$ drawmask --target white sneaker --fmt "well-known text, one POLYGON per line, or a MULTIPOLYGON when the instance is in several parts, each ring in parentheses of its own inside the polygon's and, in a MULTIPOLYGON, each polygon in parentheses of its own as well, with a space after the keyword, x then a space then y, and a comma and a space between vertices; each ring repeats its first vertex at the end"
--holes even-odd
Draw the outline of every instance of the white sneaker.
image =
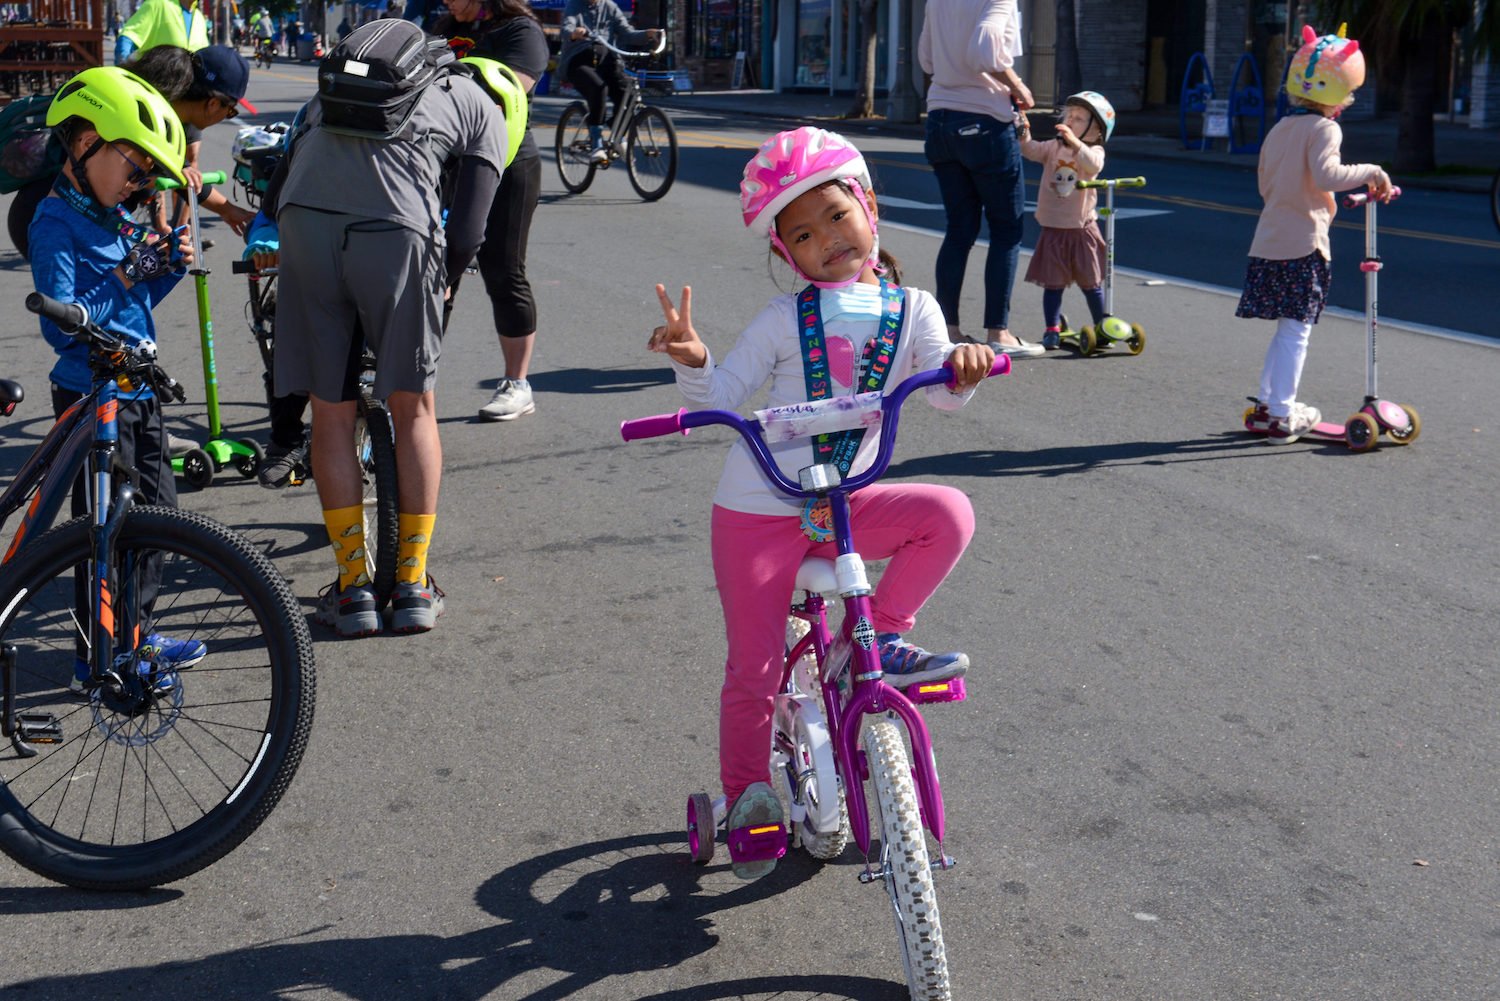
POLYGON ((591 163, 597 166, 603 166, 609 162, 609 156, 601 139, 594 147, 591 153, 590 158, 591 163))
POLYGON ((507 421, 535 413, 535 408, 532 392, 528 380, 503 378, 499 382, 490 402, 479 409, 478 414, 483 419, 491 421, 507 421))
POLYGON ((1295 442, 1321 422, 1321 412, 1317 409, 1298 402, 1293 402, 1288 417, 1271 417, 1266 441, 1272 444, 1289 444, 1295 442))

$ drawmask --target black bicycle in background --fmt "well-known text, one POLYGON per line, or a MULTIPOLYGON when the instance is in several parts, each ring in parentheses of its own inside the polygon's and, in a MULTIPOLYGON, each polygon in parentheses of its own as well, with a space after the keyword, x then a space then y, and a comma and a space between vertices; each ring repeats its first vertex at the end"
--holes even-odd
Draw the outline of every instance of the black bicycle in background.
MULTIPOLYGON (((89 889, 141 889, 182 879, 232 851, 264 821, 290 784, 302 757, 314 714, 315 680, 312 644, 304 613, 286 582, 262 552, 236 531, 191 511, 137 504, 134 476, 118 459, 118 407, 147 385, 161 398, 183 399, 183 390, 158 367, 153 342, 129 343, 89 322, 83 308, 31 293, 25 304, 89 346, 92 391, 62 414, 0 495, 0 524, 26 509, 0 567, 0 750, 0 850, 26 868, 55 881, 89 889), (86 492, 86 514, 52 527, 77 482, 86 492)), ((0 379, 0 414, 9 415, 25 397, 19 383, 0 379)))
MULTIPOLYGON (((588 109, 584 101, 575 101, 564 109, 558 121, 555 134, 555 156, 561 180, 568 192, 581 194, 591 185, 597 170, 607 169, 616 161, 624 158, 632 187, 647 202, 664 197, 674 181, 677 168, 678 142, 671 120, 662 109, 645 105, 639 84, 632 80, 613 117, 604 128, 605 161, 596 164, 587 123, 588 109)), ((664 31, 655 48, 648 52, 627 52, 596 36, 593 41, 628 59, 648 58, 664 51, 666 36, 664 31)))

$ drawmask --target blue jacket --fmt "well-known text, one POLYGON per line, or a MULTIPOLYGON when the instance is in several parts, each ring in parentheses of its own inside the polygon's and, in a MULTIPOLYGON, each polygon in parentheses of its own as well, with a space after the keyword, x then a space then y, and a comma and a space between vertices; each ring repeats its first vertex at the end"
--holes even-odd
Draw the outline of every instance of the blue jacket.
MULTIPOLYGON (((130 240, 91 221, 57 197, 47 197, 40 203, 29 229, 31 264, 36 290, 59 301, 80 303, 88 312, 91 322, 132 342, 157 337, 151 310, 181 281, 181 274, 170 274, 126 288, 112 272, 132 249, 130 240)), ((59 387, 86 394, 93 386, 88 366, 88 349, 48 320, 40 320, 41 332, 59 356, 49 378, 59 387)), ((143 386, 140 395, 148 397, 151 391, 143 386)))

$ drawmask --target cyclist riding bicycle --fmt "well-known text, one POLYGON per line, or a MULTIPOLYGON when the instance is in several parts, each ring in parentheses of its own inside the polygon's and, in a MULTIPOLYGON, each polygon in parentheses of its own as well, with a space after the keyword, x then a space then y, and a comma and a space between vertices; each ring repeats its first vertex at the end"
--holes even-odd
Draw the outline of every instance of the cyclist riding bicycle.
POLYGON ((619 106, 632 82, 617 54, 601 43, 607 42, 621 48, 654 45, 661 35, 661 29, 636 29, 613 0, 568 0, 561 25, 562 46, 558 59, 558 73, 579 91, 589 106, 588 124, 592 148, 591 160, 598 165, 608 162, 608 155, 604 148, 603 129, 606 90, 615 107, 619 106))

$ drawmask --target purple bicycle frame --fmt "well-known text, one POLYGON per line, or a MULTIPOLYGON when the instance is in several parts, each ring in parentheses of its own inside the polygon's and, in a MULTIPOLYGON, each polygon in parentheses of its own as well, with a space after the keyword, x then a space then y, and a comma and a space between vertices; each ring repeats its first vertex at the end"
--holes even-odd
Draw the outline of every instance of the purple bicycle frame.
MULTIPOLYGON (((851 830, 862 852, 868 852, 870 844, 869 815, 864 796, 853 794, 869 775, 868 764, 858 746, 861 716, 892 711, 907 728, 913 751, 912 768, 924 823, 941 844, 945 828, 942 798, 929 731, 916 707, 901 691, 885 683, 874 644, 869 591, 865 590, 843 595, 846 611, 840 641, 849 644, 852 687, 848 701, 841 705, 837 679, 820 670, 820 684, 839 772, 846 779, 846 800, 851 830)), ((828 497, 839 556, 859 558, 852 540, 848 495, 878 480, 886 472, 892 455, 901 407, 911 393, 920 388, 951 383, 952 373, 946 366, 911 375, 881 400, 882 420, 876 457, 868 469, 827 490, 808 490, 787 478, 770 454, 759 423, 727 410, 685 410, 621 423, 621 436, 627 441, 679 432, 685 435, 693 428, 719 423, 740 432, 765 474, 783 493, 796 498, 828 497)), ((824 598, 812 594, 802 615, 813 627, 787 658, 788 671, 812 643, 821 669, 825 666, 833 646, 826 622, 824 598)), ((998 355, 989 375, 1001 375, 1011 370, 1008 356, 998 355)))

